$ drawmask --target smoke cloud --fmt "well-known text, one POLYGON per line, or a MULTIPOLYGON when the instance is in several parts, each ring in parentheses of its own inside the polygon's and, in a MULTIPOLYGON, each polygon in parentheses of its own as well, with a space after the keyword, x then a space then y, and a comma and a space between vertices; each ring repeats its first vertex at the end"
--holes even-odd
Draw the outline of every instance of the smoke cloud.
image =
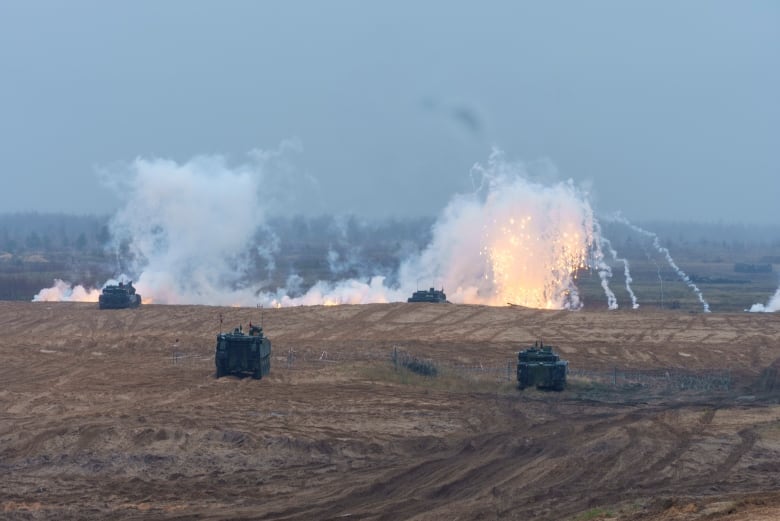
MULTIPOLYGON (((440 281, 452 302, 492 305, 516 304, 535 308, 577 309, 583 306, 575 283, 579 269, 597 267, 611 310, 618 305, 607 284, 612 271, 603 259, 599 229, 586 193, 570 181, 542 184, 530 180, 524 164, 507 162, 499 151, 493 151, 486 165, 475 164, 471 175, 481 177, 481 186, 473 193, 454 196, 434 223, 430 244, 402 260, 393 284, 378 270, 366 277, 332 281, 320 281, 302 292, 302 279, 296 273, 288 277, 286 287, 271 290, 247 276, 256 262, 264 262, 269 273, 274 269, 273 255, 278 249, 278 239, 266 225, 265 214, 274 198, 269 163, 280 156, 270 153, 252 153, 247 163, 231 167, 223 157, 199 157, 182 164, 163 159, 136 159, 122 175, 111 177, 126 202, 111 221, 112 247, 127 266, 116 271, 131 279, 146 303, 274 306, 346 304, 403 301, 416 289, 418 280, 440 281)), ((40 291, 35 300, 97 300, 97 290, 72 288, 58 280, 54 287, 40 291)), ((357 265, 350 257, 358 251, 341 248, 346 257, 333 250, 327 258, 334 275, 357 265)))
POLYGON ((769 301, 766 305, 758 303, 751 306, 749 310, 751 312, 775 312, 780 311, 780 289, 779 287, 775 294, 771 297, 769 301))
MULTIPOLYGON (((245 275, 249 264, 253 258, 252 246, 256 232, 264 225, 264 207, 261 203, 263 168, 270 158, 267 154, 252 153, 250 163, 230 168, 223 157, 197 157, 183 164, 161 159, 137 159, 123 171, 114 172, 110 180, 113 187, 118 189, 125 202, 109 223, 113 239, 113 249, 129 261, 130 274, 124 274, 119 278, 135 280, 135 286, 146 303, 231 305, 254 303, 256 291, 246 284, 245 275)), ((36 295, 33 300, 97 300, 99 290, 88 290, 79 286, 72 288, 60 282, 36 295)), ((257 255, 266 257, 272 253, 276 242, 269 240, 270 246, 262 246, 257 255)))
POLYGON ((607 297, 608 309, 613 310, 618 308, 617 300, 614 293, 609 287, 609 281, 612 277, 612 272, 611 267, 605 262, 602 247, 603 240, 600 226, 598 222, 594 220, 594 228, 598 239, 594 241, 593 258, 593 263, 597 268, 602 287, 607 297))
POLYGON ((401 279, 410 290, 412 281, 420 276, 443 279, 451 301, 492 305, 517 304, 536 308, 573 309, 581 307, 578 291, 574 283, 577 270, 585 266, 593 243, 593 213, 586 196, 569 181, 546 186, 529 181, 524 165, 507 163, 499 151, 494 151, 486 166, 475 165, 474 172, 482 177, 481 188, 475 193, 454 198, 445 209, 434 226, 432 243, 418 257, 401 266, 401 279))
POLYGON ((628 292, 632 302, 632 309, 638 309, 639 305, 635 294, 631 286, 633 280, 630 274, 630 270, 628 260, 618 256, 617 252, 612 245, 611 241, 602 235, 601 237, 601 241, 604 246, 610 253, 615 262, 622 262, 624 269, 624 274, 626 290, 628 292))
POLYGON ((653 233, 633 224, 623 217, 619 215, 609 216, 609 219, 627 226, 637 232, 653 239, 653 247, 666 258, 668 264, 677 274, 680 279, 692 290, 699 300, 703 308, 703 312, 708 313, 710 311, 708 302, 704 298, 702 292, 683 270, 679 268, 673 259, 668 249, 660 245, 660 240, 657 234, 653 233))
POLYGON ((55 279, 54 284, 51 288, 42 289, 39 293, 34 296, 33 301, 62 301, 67 302, 71 301, 82 302, 97 302, 100 294, 100 289, 88 289, 80 285, 74 286, 67 282, 60 279, 55 279))

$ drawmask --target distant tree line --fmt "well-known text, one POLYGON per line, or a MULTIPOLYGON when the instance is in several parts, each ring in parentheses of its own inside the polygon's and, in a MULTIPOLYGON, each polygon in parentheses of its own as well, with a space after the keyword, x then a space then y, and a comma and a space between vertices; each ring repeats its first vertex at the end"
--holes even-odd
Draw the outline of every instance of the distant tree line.
POLYGON ((735 263, 734 268, 734 272, 747 273, 770 273, 773 271, 773 267, 771 263, 761 264, 745 263, 739 262, 741 263, 735 263))
MULTIPOLYGON (((366 219, 351 215, 324 215, 310 217, 300 215, 288 217, 276 217, 269 219, 265 228, 258 230, 256 239, 259 244, 265 243, 271 235, 278 241, 278 251, 287 253, 323 249, 346 253, 351 248, 360 248, 364 253, 374 248, 401 250, 418 250, 430 241, 434 217, 411 217, 383 219, 366 219)), ((0 214, 0 252, 19 254, 39 252, 103 252, 111 240, 108 215, 78 215, 29 212, 0 214)), ((780 226, 715 223, 661 222, 640 222, 636 224, 659 235, 662 245, 679 253, 691 250, 712 249, 732 253, 761 248, 772 259, 777 258, 780 251, 780 226)), ((609 237, 620 253, 648 247, 645 238, 621 224, 606 222, 602 224, 604 236, 609 237)))
MULTIPOLYGON (((302 289, 317 281, 383 275, 393 285, 401 262, 424 248, 432 239, 433 217, 408 217, 389 219, 366 219, 351 215, 298 216, 271 218, 259 229, 247 250, 251 258, 245 281, 270 290, 284 286, 291 274, 299 275, 302 289)), ((136 264, 128 244, 120 244, 117 252, 111 251, 110 216, 31 213, 0 214, 0 299, 29 299, 41 288, 50 286, 55 278, 93 287, 120 273, 132 275, 136 264)), ((670 249, 676 260, 759 264, 770 265, 780 259, 780 226, 755 226, 724 224, 672 223, 638 223, 639 226, 658 234, 661 244, 670 249)), ((635 260, 649 259, 658 255, 648 238, 620 224, 605 222, 601 226, 620 256, 635 260)))
POLYGON ((0 214, 0 251, 15 254, 46 252, 75 252, 102 251, 110 239, 108 216, 33 213, 0 214))
MULTIPOLYGON (((282 244, 290 248, 310 247, 315 248, 343 245, 385 245, 391 242, 399 244, 410 241, 420 245, 430 240, 430 230, 433 218, 416 218, 373 220, 362 219, 355 216, 340 216, 324 215, 315 217, 298 216, 274 218, 269 221, 267 227, 258 231, 258 242, 262 242, 268 233, 274 233, 282 244)), ((110 243, 109 216, 89 215, 48 214, 33 212, 0 214, 0 252, 19 253, 56 251, 82 251, 102 249, 110 243)))
MULTIPOLYGON (((658 221, 635 222, 634 224, 657 235, 662 246, 667 248, 675 255, 686 257, 700 257, 705 253, 714 254, 710 260, 717 261, 719 254, 731 258, 741 258, 766 262, 779 258, 780 246, 780 225, 754 225, 735 223, 705 223, 658 221)), ((650 240, 620 223, 607 222, 602 224, 603 232, 611 241, 620 254, 640 257, 650 249, 650 240)))

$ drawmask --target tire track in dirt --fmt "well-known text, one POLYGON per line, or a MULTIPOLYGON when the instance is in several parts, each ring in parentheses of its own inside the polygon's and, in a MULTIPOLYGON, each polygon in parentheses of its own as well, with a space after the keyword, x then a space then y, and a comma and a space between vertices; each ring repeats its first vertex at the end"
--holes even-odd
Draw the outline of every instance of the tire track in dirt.
POLYGON ((464 314, 462 309, 457 309, 459 308, 453 305, 453 309, 445 314, 439 316, 427 323, 430 325, 444 324, 446 325, 466 323, 475 319, 475 318, 486 314, 486 309, 480 309, 464 314), (453 318, 458 318, 457 321, 448 319, 453 318), (464 315, 459 317, 458 315, 464 315))
POLYGON ((744 327, 734 321, 733 317, 724 314, 723 319, 730 328, 734 330, 739 337, 743 337, 746 335, 746 331, 744 327))
POLYGON ((350 514, 379 520, 409 518, 420 513, 428 512, 440 505, 450 503, 454 496, 461 500, 471 497, 469 492, 479 488, 478 484, 484 479, 481 473, 488 473, 493 476, 501 471, 500 467, 513 466, 503 458, 489 457, 490 449, 500 445, 506 433, 483 435, 462 441, 458 450, 448 449, 441 454, 417 455, 418 463, 408 468, 394 469, 372 484, 358 487, 337 498, 332 498, 320 504, 272 513, 262 518, 281 519, 330 519, 350 514))
POLYGON ((701 432, 706 426, 710 425, 715 415, 716 409, 711 409, 704 412, 697 422, 696 426, 689 430, 676 427, 662 420, 654 419, 654 422, 673 434, 677 440, 669 451, 650 466, 641 472, 640 475, 652 477, 657 476, 660 472, 679 460, 682 455, 689 450, 693 443, 695 435, 701 432))
POLYGON ((739 436, 742 440, 737 446, 733 448, 724 462, 716 469, 711 477, 707 480, 708 482, 724 480, 730 474, 732 470, 747 453, 751 451, 758 440, 758 436, 754 428, 750 428, 739 431, 739 436))
MULTIPOLYGON (((634 421, 635 414, 630 413, 615 422, 607 420, 590 424, 581 431, 549 422, 534 427, 534 436, 525 443, 520 442, 517 435, 518 429, 464 439, 457 450, 448 449, 441 455, 415 455, 419 463, 409 468, 393 472, 372 486, 359 488, 332 502, 307 511, 285 511, 281 516, 286 519, 311 516, 322 519, 330 519, 348 514, 379 519, 409 518, 421 513, 435 511, 438 505, 471 500, 479 502, 489 489, 496 493, 519 479, 524 481, 527 465, 533 465, 547 454, 558 453, 558 457, 566 456, 555 449, 561 441, 586 433, 590 437, 615 428, 615 424, 622 424, 634 421), (383 505, 384 514, 377 514, 378 505, 383 505), (493 484, 486 488, 486 483, 493 484)), ((549 487, 565 486, 576 483, 589 483, 589 477, 598 474, 599 470, 587 465, 581 465, 567 471, 543 478, 549 487)), ((551 414, 558 416, 558 412, 551 409, 551 414)), ((602 412, 596 417, 607 417, 602 412)))
MULTIPOLYGON (((769 436, 756 448, 758 433, 751 425, 760 407, 777 408, 775 401, 735 402, 734 397, 683 392, 651 397, 641 390, 625 396, 610 388, 575 387, 562 393, 516 392, 459 382, 456 388, 383 377, 387 362, 297 367, 293 370, 274 369, 269 379, 213 378, 213 359, 194 365, 169 363, 167 348, 180 336, 210 352, 217 313, 231 313, 245 324, 255 310, 153 305, 125 313, 105 313, 101 323, 93 306, 63 305, 52 310, 26 303, 0 304, 0 322, 12 315, 19 320, 0 328, 2 430, 2 472, 6 472, 0 503, 28 497, 39 487, 46 487, 45 517, 91 519, 124 518, 207 518, 324 519, 351 514, 352 518, 574 519, 587 510, 634 502, 652 506, 652 497, 690 496, 693 504, 719 493, 738 503, 745 493, 777 491, 772 463, 780 453, 780 442, 769 436), (727 420, 712 427, 714 409, 727 420), (97 342, 105 356, 92 356, 92 343, 97 342), (39 353, 42 344, 57 353, 39 353), (102 349, 117 343, 119 350, 102 349)), ((456 355, 464 360, 505 357, 506 346, 493 334, 505 328, 537 328, 573 338, 570 363, 598 367, 627 360, 650 370, 699 345, 699 340, 724 324, 708 319, 706 328, 676 338, 676 345, 663 345, 668 334, 699 318, 671 313, 534 313, 485 308, 429 308, 411 328, 405 322, 408 306, 396 304, 332 308, 269 310, 265 319, 269 337, 277 327, 287 343, 321 349, 376 353, 395 337, 415 347, 417 356, 440 358, 456 355), (639 345, 622 349, 612 339, 641 330, 662 332, 639 345), (653 357, 631 358, 651 350, 653 357)), ((773 317, 733 317, 762 329, 760 355, 768 361, 780 358, 773 317)), ((751 350, 722 341, 717 354, 701 349, 702 361, 748 366, 751 350)))

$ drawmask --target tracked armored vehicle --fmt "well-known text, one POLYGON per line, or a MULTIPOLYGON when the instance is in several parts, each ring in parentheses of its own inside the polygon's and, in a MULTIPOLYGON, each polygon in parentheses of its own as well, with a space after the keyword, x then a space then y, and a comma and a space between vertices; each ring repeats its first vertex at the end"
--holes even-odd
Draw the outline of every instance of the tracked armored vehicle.
POLYGON ((533 347, 518 352, 517 376, 518 388, 522 390, 527 387, 535 386, 539 389, 548 389, 562 392, 566 384, 566 378, 568 366, 568 362, 560 359, 559 355, 554 353, 551 346, 546 346, 541 342, 535 342, 533 347))
POLYGON ((433 287, 428 290, 421 290, 415 291, 411 297, 406 300, 410 303, 413 302, 447 303, 446 295, 443 290, 435 290, 433 287))
POLYGON ((135 308, 141 305, 141 297, 137 292, 131 281, 126 284, 120 281, 117 285, 105 285, 99 298, 99 309, 112 309, 135 308))
POLYGON ((270 373, 271 342, 263 333, 263 328, 250 324, 249 333, 245 334, 240 326, 231 333, 221 333, 217 335, 215 358, 216 372, 217 378, 230 374, 242 374, 249 373, 254 379, 259 379, 270 373))

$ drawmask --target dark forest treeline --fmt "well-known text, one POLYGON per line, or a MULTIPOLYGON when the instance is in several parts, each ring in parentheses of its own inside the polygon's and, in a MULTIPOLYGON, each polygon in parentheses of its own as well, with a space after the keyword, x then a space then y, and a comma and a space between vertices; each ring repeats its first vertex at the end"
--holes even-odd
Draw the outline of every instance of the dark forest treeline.
MULTIPOLYGON (((284 245, 290 248, 301 246, 314 247, 348 245, 369 247, 373 245, 411 242, 415 244, 425 243, 430 237, 430 230, 433 218, 406 218, 377 221, 362 219, 355 216, 337 216, 325 215, 314 217, 293 216, 268 219, 266 228, 258 231, 258 236, 273 234, 284 245)), ((109 247, 111 242, 110 217, 102 215, 74 215, 54 213, 49 214, 32 212, 0 214, 0 252, 15 254, 71 251, 96 253, 109 247)))
POLYGON ((62 251, 77 251, 100 250, 110 241, 109 216, 81 215, 30 212, 32 213, 20 213, 0 214, 0 251, 11 253, 62 251))
MULTIPOLYGON (((419 218, 370 221, 351 216, 296 217, 268 219, 266 226, 256 231, 253 243, 246 246, 252 260, 247 277, 252 280, 262 280, 272 288, 283 283, 291 273, 300 274, 306 283, 333 277, 357 277, 370 273, 392 274, 404 257, 423 248, 430 240, 433 218, 419 218)), ((28 300, 43 288, 51 286, 56 278, 91 287, 99 287, 109 278, 122 274, 134 276, 132 259, 128 249, 120 246, 118 253, 110 232, 110 217, 93 215, 79 216, 60 214, 23 213, 19 214, 0 214, 0 300, 28 300)), ((208 237, 204 237, 204 247, 208 247, 208 237)))
MULTIPOLYGON (((322 215, 314 217, 297 216, 270 218, 266 229, 259 231, 259 235, 272 233, 288 248, 304 245, 315 247, 345 245, 368 247, 389 243, 423 245, 430 239, 434 217, 403 218, 380 220, 372 220, 351 216, 322 215)), ((105 215, 79 215, 29 212, 0 214, 0 252, 13 253, 50 252, 54 251, 95 252, 104 250, 111 241, 110 217, 105 215)), ((732 252, 756 246, 775 248, 780 247, 780 225, 753 225, 725 223, 666 222, 659 221, 636 224, 658 235, 663 245, 669 248, 715 246, 732 252)), ((602 223, 603 232, 616 246, 624 248, 637 241, 637 234, 620 223, 602 223)))
MULTIPOLYGON (((420 251, 431 241, 434 218, 426 217, 372 220, 349 216, 324 215, 315 217, 298 216, 270 218, 247 246, 252 261, 246 274, 247 281, 260 282, 268 290, 283 287, 291 274, 299 274, 305 287, 318 281, 384 275, 392 285, 401 261, 420 251)), ((108 279, 123 274, 132 277, 139 276, 128 248, 113 248, 110 216, 28 213, 0 214, 0 299, 30 300, 41 288, 50 287, 56 278, 91 287, 98 287, 108 279)), ((755 226, 719 223, 671 223, 657 222, 636 224, 659 235, 660 243, 669 249, 677 260, 690 264, 720 264, 720 272, 691 273, 705 278, 696 280, 720 280, 733 276, 733 263, 747 263, 751 265, 780 264, 780 226, 755 226)), ((601 227, 620 255, 634 262, 652 262, 657 255, 649 239, 621 224, 606 222, 601 227)), ((776 287, 775 275, 768 273, 772 288, 776 287)), ((658 278, 654 265, 649 276, 658 278)), ((204 237, 203 247, 208 248, 208 237, 204 237)))

